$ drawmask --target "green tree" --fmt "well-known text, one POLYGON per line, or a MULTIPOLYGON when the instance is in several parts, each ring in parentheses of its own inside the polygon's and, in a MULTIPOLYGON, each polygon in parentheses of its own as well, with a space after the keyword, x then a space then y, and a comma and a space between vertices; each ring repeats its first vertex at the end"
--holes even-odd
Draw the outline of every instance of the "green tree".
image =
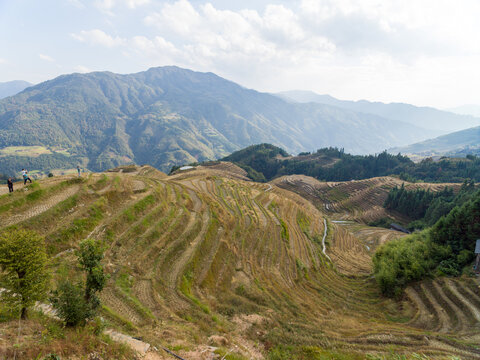
POLYGON ((80 243, 80 247, 77 252, 77 256, 80 264, 87 275, 85 287, 85 300, 95 308, 99 306, 99 300, 95 293, 102 291, 106 283, 106 279, 101 262, 104 256, 104 247, 97 241, 91 238, 85 240, 80 243))
POLYGON ((100 300, 97 294, 103 290, 107 279, 105 275, 101 261, 104 256, 104 247, 97 241, 93 239, 86 239, 80 243, 80 246, 76 253, 81 268, 85 271, 86 275, 85 283, 73 283, 67 280, 62 281, 57 288, 52 294, 51 300, 53 307, 57 310, 58 314, 65 322, 66 326, 71 326, 84 325, 87 319, 91 319, 95 315, 96 311, 100 304, 100 300))
POLYGON ((62 281, 53 293, 51 300, 52 305, 56 310, 59 317, 65 321, 65 325, 69 326, 84 325, 86 320, 93 315, 92 309, 86 301, 84 297, 84 290, 82 284, 74 284, 69 281, 62 281))
POLYGON ((6 231, 0 234, 0 267, 3 272, 1 279, 1 286, 6 289, 1 294, 2 300, 10 304, 13 309, 19 309, 23 320, 27 318, 27 309, 37 301, 43 299, 46 293, 48 284, 48 273, 46 265, 47 261, 44 238, 33 231, 19 229, 6 231))

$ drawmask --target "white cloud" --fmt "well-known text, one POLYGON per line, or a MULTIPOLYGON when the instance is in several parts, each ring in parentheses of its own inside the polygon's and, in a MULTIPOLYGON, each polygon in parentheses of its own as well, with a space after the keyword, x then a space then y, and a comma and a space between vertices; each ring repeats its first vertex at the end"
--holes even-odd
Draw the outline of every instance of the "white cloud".
POLYGON ((51 62, 55 62, 55 60, 50 56, 43 54, 38 54, 39 58, 45 61, 51 62))
POLYGON ((133 9, 140 6, 146 5, 150 3, 150 0, 126 0, 126 4, 129 8, 133 9))
MULTIPOLYGON (((476 39, 480 27, 475 14, 480 13, 480 1, 466 0, 464 7, 450 0, 406 0, 402 1, 370 0, 304 0, 289 4, 266 4, 262 11, 249 9, 235 11, 220 9, 211 3, 199 4, 186 0, 176 0, 162 5, 144 18, 144 23, 157 31, 164 43, 154 41, 154 37, 140 36, 133 43, 135 48, 151 60, 170 59, 176 64, 206 71, 215 71, 245 85, 269 91, 293 88, 303 88, 332 93, 339 97, 356 99, 363 98, 396 101, 435 103, 439 89, 446 92, 445 86, 439 86, 439 79, 446 79, 446 74, 454 74, 460 66, 463 71, 457 72, 464 82, 464 87, 472 87, 474 76, 469 80, 467 74, 478 71, 472 61, 464 61, 469 55, 480 55, 480 43, 476 39)), ((451 91, 448 98, 454 99, 451 91)))
POLYGON ((85 7, 85 5, 79 0, 68 0, 68 4, 69 3, 74 6, 80 9, 84 9, 85 7))
POLYGON ((161 36, 157 36, 151 40, 143 36, 135 36, 132 40, 134 45, 136 49, 143 51, 149 52, 156 51, 164 51, 170 53, 174 53, 179 51, 176 48, 172 43, 167 41, 161 36))
POLYGON ((92 71, 92 70, 85 66, 81 65, 78 65, 73 68, 75 72, 82 73, 87 73, 92 71))
POLYGON ((2 58, 0 58, 0 64, 7 64, 8 62, 6 59, 2 58))
POLYGON ((122 45, 126 43, 126 40, 122 38, 117 36, 113 37, 98 29, 94 29, 87 31, 83 30, 76 34, 70 34, 73 38, 81 42, 102 46, 110 48, 122 45))
POLYGON ((222 64, 227 67, 235 65, 241 66, 241 63, 250 62, 249 67, 274 62, 297 64, 300 58, 308 53, 316 58, 326 56, 330 53, 335 51, 335 45, 321 35, 308 33, 302 28, 301 19, 291 10, 282 5, 268 5, 262 15, 254 10, 231 11, 227 10, 219 10, 209 3, 195 8, 188 0, 180 0, 170 4, 165 4, 159 12, 153 13, 145 17, 144 22, 148 25, 155 26, 166 39, 173 38, 177 44, 177 51, 183 52, 183 62, 191 60, 192 64, 200 64, 205 67, 222 64))
MULTIPOLYGON (((477 63, 480 58, 480 23, 477 18, 480 11, 480 0, 361 0, 306 0, 284 1, 264 0, 240 2, 213 0, 67 0, 70 12, 75 5, 94 24, 82 31, 72 30, 70 26, 44 33, 58 34, 42 41, 56 44, 58 48, 65 47, 60 37, 73 31, 72 38, 78 41, 71 50, 79 54, 74 63, 59 64, 65 69, 88 71, 77 63, 122 72, 136 71, 145 66, 173 64, 201 71, 211 71, 247 86, 267 91, 274 91, 301 88, 327 93, 343 98, 400 101, 448 106, 463 102, 479 102, 476 97, 480 74, 477 63), (110 50, 101 57, 96 56, 100 46, 110 50), (97 62, 93 65, 89 59, 93 58, 97 62)), ((51 30, 59 24, 45 22, 25 21, 25 31, 51 30)), ((21 47, 21 38, 13 38, 9 64, 17 64, 14 46, 21 47)), ((46 58, 38 66, 53 68, 46 58)), ((59 16, 61 7, 52 6, 52 13, 59 16)), ((4 64, 2 76, 10 76, 4 64)), ((0 58, 0 65, 7 61, 0 58)), ((19 13, 17 23, 22 17, 19 13)))
POLYGON ((94 4, 99 9, 106 12, 110 12, 114 7, 122 5, 127 7, 131 9, 134 9, 140 6, 146 5, 150 3, 151 0, 96 0, 94 4))

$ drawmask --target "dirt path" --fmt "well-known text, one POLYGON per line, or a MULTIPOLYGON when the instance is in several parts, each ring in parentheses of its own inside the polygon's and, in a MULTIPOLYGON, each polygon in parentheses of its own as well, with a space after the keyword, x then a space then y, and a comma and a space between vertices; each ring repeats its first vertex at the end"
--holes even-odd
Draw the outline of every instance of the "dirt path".
POLYGON ((115 331, 111 329, 105 330, 105 334, 109 335, 114 341, 126 344, 140 355, 143 356, 147 353, 150 348, 150 344, 144 342, 136 339, 132 337, 115 331))
POLYGON ((322 253, 328 258, 330 262, 332 262, 331 258, 326 254, 326 248, 325 241, 327 234, 327 222, 325 218, 324 219, 324 234, 322 240, 322 253))
POLYGON ((154 347, 147 343, 135 338, 128 335, 123 334, 111 329, 107 329, 104 333, 109 336, 113 341, 125 344, 132 349, 138 354, 141 359, 146 360, 164 360, 174 358, 170 355, 166 355, 164 356, 158 352, 163 350, 158 350, 154 347))
POLYGON ((80 186, 79 185, 75 186, 72 186, 57 194, 34 206, 26 211, 22 212, 21 214, 17 214, 10 216, 6 219, 2 219, 2 226, 8 226, 13 225, 39 215, 44 212, 61 202, 72 196, 80 190, 80 186))
POLYGON ((201 210, 202 206, 202 202, 198 196, 197 195, 195 191, 188 189, 187 191, 189 195, 193 202, 193 210, 194 212, 198 212, 201 210))

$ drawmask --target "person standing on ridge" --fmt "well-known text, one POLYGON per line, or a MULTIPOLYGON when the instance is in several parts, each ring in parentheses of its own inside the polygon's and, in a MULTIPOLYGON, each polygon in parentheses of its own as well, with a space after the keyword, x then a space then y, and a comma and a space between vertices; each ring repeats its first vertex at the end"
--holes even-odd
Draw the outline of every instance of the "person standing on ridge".
POLYGON ((24 181, 24 185, 26 185, 27 181, 31 181, 29 182, 32 183, 32 181, 28 175, 28 171, 26 169, 22 169, 22 174, 24 181))
POLYGON ((78 177, 81 177, 81 169, 79 165, 77 167, 78 177))
POLYGON ((7 181, 9 192, 10 193, 12 193, 14 191, 13 188, 13 180, 10 176, 7 181))

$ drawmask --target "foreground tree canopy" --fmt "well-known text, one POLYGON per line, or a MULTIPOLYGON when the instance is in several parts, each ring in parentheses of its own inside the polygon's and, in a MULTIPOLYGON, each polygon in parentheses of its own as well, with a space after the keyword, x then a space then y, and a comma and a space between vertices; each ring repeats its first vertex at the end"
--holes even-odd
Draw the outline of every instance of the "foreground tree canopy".
POLYGON ((3 301, 10 305, 13 311, 20 310, 22 319, 27 318, 27 309, 37 301, 43 299, 46 293, 48 281, 48 274, 46 266, 47 260, 44 238, 33 231, 23 230, 12 230, 0 233, 0 266, 3 272, 1 279, 1 287, 5 288, 1 295, 3 301))

